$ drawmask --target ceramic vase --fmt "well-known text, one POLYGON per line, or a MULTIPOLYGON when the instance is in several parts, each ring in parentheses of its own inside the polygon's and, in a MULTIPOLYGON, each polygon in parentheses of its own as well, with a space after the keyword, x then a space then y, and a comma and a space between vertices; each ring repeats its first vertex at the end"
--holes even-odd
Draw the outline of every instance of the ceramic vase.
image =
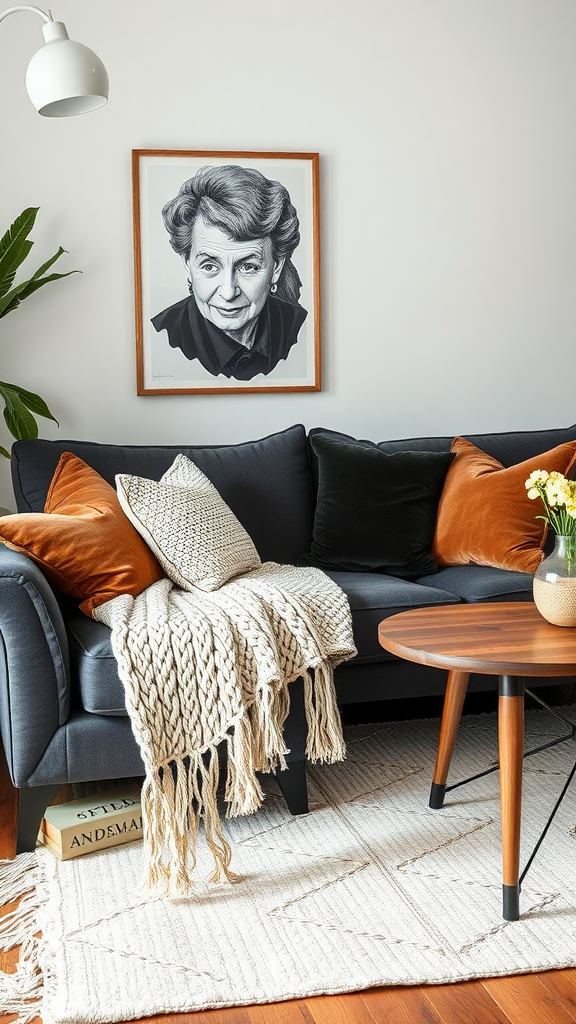
POLYGON ((534 601, 539 612, 550 623, 561 626, 576 626, 576 537, 556 535, 554 551, 540 563, 534 575, 533 588, 534 601))

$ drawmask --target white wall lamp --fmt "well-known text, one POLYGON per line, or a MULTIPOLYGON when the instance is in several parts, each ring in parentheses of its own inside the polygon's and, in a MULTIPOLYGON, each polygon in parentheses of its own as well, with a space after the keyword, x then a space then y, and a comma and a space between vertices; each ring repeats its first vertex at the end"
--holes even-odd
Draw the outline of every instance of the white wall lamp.
POLYGON ((20 5, 8 9, 0 15, 0 22, 11 14, 23 11, 34 12, 42 17, 45 23, 42 28, 45 41, 45 45, 33 55, 26 72, 26 87, 31 101, 41 115, 51 117, 75 115, 97 109, 106 103, 108 98, 108 77, 104 65, 95 53, 83 44, 70 40, 64 24, 53 20, 51 13, 30 5, 20 5))

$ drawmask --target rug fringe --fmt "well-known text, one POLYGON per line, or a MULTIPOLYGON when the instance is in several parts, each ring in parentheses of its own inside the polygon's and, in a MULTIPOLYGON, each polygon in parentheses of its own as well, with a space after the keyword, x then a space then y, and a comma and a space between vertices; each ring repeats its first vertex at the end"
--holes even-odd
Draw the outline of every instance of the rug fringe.
POLYGON ((34 887, 36 883, 35 873, 37 866, 37 862, 35 852, 19 854, 14 860, 0 860, 0 897, 2 907, 14 901, 34 887))
POLYGON ((0 1006, 2 1014, 16 1013, 18 1024, 28 1024, 39 1015, 39 1006, 43 990, 43 978, 39 961, 39 942, 35 934, 40 906, 40 901, 37 895, 38 864, 35 852, 20 854, 13 860, 0 861, 0 896, 3 906, 20 899, 20 905, 0 919, 0 951, 7 952, 17 946, 21 946, 18 963, 14 973, 0 972, 0 1006))

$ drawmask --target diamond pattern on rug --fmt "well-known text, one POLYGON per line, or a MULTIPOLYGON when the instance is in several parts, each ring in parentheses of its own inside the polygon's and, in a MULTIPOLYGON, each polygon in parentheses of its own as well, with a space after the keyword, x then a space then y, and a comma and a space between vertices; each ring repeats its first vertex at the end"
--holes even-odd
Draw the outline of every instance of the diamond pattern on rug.
MULTIPOLYGON (((37 854, 46 871, 43 929, 49 944, 43 949, 49 977, 42 1009, 43 1024, 104 1024, 109 1021, 355 990, 378 985, 435 983, 576 965, 576 793, 569 793, 527 876, 521 896, 521 920, 510 924, 501 918, 500 816, 497 772, 448 793, 444 809, 432 812, 427 805, 438 734, 438 720, 348 728, 346 763, 309 767, 311 813, 291 817, 272 777, 262 779, 268 798, 257 814, 224 823, 233 849, 233 869, 244 878, 238 885, 204 883, 212 868, 210 854, 199 844, 198 884, 188 898, 148 900, 137 892, 143 863, 138 842, 60 864, 44 849, 37 854), (106 990, 105 1009, 101 1008, 101 991, 106 990)), ((528 758, 524 774, 522 858, 527 859, 576 756, 573 742, 528 758)), ((495 715, 465 717, 459 733, 449 783, 481 770, 498 755, 495 715)), ((527 714, 527 746, 545 742, 563 731, 542 711, 527 714)))

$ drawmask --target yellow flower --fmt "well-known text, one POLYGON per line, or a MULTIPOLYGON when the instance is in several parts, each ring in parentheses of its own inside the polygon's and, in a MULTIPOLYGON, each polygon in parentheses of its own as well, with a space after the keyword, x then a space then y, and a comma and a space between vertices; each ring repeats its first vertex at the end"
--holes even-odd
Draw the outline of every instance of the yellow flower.
POLYGON ((564 476, 558 473, 551 473, 545 485, 546 496, 549 503, 552 507, 562 506, 567 504, 572 499, 570 487, 564 476))
POLYGON ((576 480, 569 480, 562 474, 556 471, 548 473, 542 470, 535 470, 525 482, 528 499, 540 498, 544 506, 544 514, 537 518, 543 518, 556 534, 563 533, 576 538, 576 480))

